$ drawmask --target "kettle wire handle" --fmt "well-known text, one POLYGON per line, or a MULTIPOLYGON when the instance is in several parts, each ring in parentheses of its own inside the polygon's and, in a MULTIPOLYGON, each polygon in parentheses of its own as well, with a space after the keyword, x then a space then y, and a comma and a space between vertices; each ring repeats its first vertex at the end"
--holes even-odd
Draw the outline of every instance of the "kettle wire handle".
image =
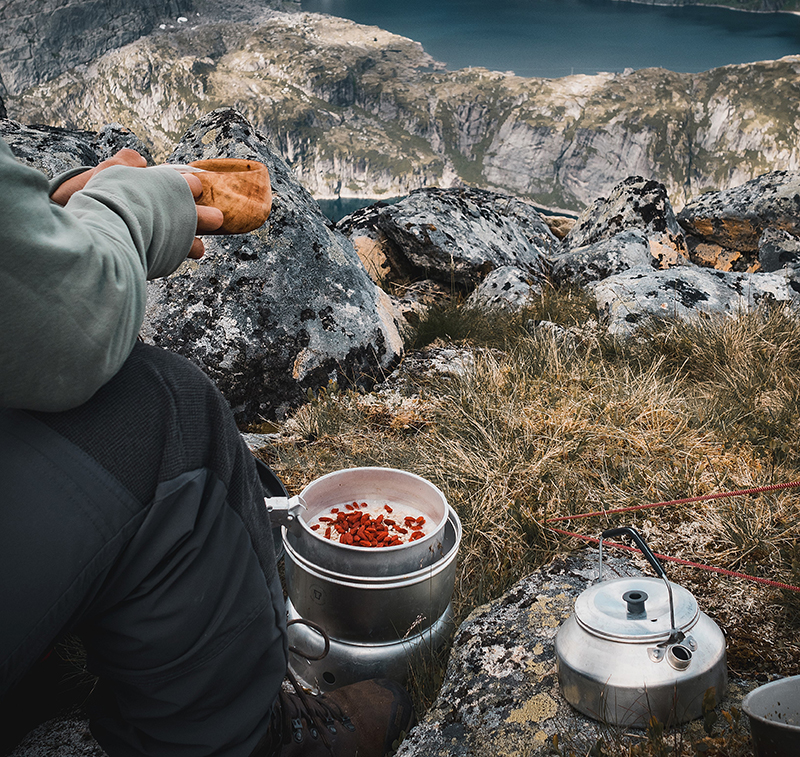
POLYGON ((649 548, 637 530, 631 527, 620 527, 602 531, 600 538, 600 555, 599 580, 602 580, 602 545, 604 539, 626 535, 632 539, 653 568, 658 576, 663 579, 667 589, 669 602, 671 630, 670 637, 667 643, 678 643, 684 638, 684 634, 676 629, 675 622, 674 605, 672 587, 661 564, 649 548))
POLYGON ((601 535, 601 545, 603 539, 613 538, 618 536, 627 535, 634 541, 655 571, 660 578, 666 579, 666 574, 662 566, 637 530, 631 527, 619 527, 604 531, 601 535))

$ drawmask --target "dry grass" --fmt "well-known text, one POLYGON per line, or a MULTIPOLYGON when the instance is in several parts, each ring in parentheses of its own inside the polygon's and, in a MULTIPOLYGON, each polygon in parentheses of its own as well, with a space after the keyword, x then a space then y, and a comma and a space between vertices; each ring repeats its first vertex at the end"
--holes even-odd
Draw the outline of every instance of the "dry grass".
MULTIPOLYGON (((455 600, 458 620, 479 604, 497 596, 558 551, 574 548, 579 542, 548 531, 546 518, 643 504, 800 479, 800 316, 789 309, 776 308, 737 318, 686 325, 662 322, 628 343, 615 342, 591 328, 569 332, 531 326, 540 318, 572 327, 593 317, 591 303, 581 294, 549 292, 528 311, 504 319, 451 306, 434 311, 418 330, 416 346, 454 344, 473 356, 451 374, 413 374, 399 388, 369 395, 330 388, 285 423, 285 436, 264 457, 293 491, 330 470, 361 465, 382 465, 414 471, 440 486, 462 519, 464 533, 455 600)), ((595 536, 605 528, 630 524, 641 531, 654 551, 793 584, 800 584, 800 489, 571 521, 563 528, 595 536)), ((729 662, 732 675, 800 674, 800 595, 673 564, 665 565, 671 578, 695 593, 701 606, 728 632, 729 662)), ((437 668, 414 686, 418 702, 424 708, 434 696, 443 670, 437 668)))

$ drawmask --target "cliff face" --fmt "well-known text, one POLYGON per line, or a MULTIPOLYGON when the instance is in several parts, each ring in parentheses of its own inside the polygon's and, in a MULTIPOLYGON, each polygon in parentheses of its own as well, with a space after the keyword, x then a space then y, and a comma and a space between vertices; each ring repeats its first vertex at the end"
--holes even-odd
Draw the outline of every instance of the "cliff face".
POLYGON ((323 15, 274 13, 260 24, 230 23, 195 24, 145 37, 6 101, 10 118, 76 128, 97 128, 108 121, 126 123, 162 157, 199 115, 224 106, 235 107, 272 140, 305 186, 317 197, 399 195, 424 185, 452 186, 461 183, 506 192, 555 208, 578 210, 633 173, 663 182, 677 208, 706 189, 732 186, 774 169, 800 169, 800 57, 721 68, 699 74, 680 74, 659 69, 548 80, 522 78, 479 69, 446 72, 416 43, 378 29, 323 15))
POLYGON ((33 85, 53 78, 75 66, 92 60, 106 52, 132 42, 149 33, 163 24, 166 28, 198 18, 235 17, 243 11, 251 14, 259 9, 294 4, 289 0, 180 0, 33 0, 8 0, 0 4, 0 92, 15 94, 33 85))
POLYGON ((0 5, 0 30, 2 37, 0 56, 0 69, 4 86, 9 93, 15 93, 32 84, 49 79, 76 65, 87 61, 110 49, 124 45, 150 32, 162 18, 175 17, 192 10, 194 0, 37 0, 36 4, 25 0, 12 0, 0 5))

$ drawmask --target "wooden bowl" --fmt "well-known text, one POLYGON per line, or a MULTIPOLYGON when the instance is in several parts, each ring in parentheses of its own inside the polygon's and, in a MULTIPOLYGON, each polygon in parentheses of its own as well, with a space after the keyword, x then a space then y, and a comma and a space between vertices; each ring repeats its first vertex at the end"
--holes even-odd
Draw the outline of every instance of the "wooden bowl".
POLYGON ((223 213, 223 226, 210 234, 242 234, 260 227, 266 220, 271 210, 272 196, 268 168, 258 161, 228 158, 213 159, 194 161, 188 164, 199 171, 193 173, 201 181, 203 188, 201 196, 195 200, 198 205, 218 207, 223 213))

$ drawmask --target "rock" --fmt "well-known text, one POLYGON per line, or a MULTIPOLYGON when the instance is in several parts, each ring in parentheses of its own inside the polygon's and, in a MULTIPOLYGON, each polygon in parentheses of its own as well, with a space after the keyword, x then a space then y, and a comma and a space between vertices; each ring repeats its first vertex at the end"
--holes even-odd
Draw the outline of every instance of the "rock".
POLYGON ((389 376, 384 384, 391 388, 401 386, 406 389, 415 379, 435 377, 462 377, 475 369, 475 354, 481 351, 469 348, 449 346, 444 347, 430 346, 421 350, 410 352, 404 360, 400 367, 389 376))
POLYGON ((698 238, 734 250, 753 252, 758 251, 758 240, 765 229, 772 228, 783 230, 796 235, 800 232, 800 171, 772 171, 736 187, 716 192, 709 192, 688 203, 678 215, 678 220, 682 227, 698 238))
POLYGON ((70 130, 44 126, 32 127, 24 126, 12 120, 0 121, 0 135, 6 142, 18 160, 41 171, 49 178, 76 167, 97 165, 99 160, 93 145, 93 132, 70 130))
POLYGON ((758 243, 758 261, 762 270, 768 272, 788 268, 792 271, 792 278, 797 280, 800 269, 800 239, 786 231, 769 228, 762 233, 758 243))
POLYGON ((391 273, 391 266, 383 250, 383 246, 380 240, 365 234, 365 235, 352 237, 351 241, 362 263, 370 276, 376 284, 380 284, 384 282, 391 273))
POLYGON ((70 712, 45 722, 30 732, 14 750, 9 753, 8 757, 106 757, 106 753, 93 737, 85 714, 78 712, 70 712))
POLYGON ((703 267, 711 267, 722 271, 753 272, 757 270, 759 266, 752 253, 743 253, 742 251, 729 249, 718 244, 700 239, 690 234, 686 234, 686 241, 690 262, 703 267))
POLYGON ((674 318, 681 320, 693 320, 705 315, 734 315, 755 308, 761 303, 780 302, 800 304, 800 287, 783 273, 734 273, 688 265, 670 270, 654 270, 644 267, 632 269, 589 285, 610 334, 622 337, 629 336, 637 326, 645 325, 649 319, 674 318))
POLYGON ((537 320, 531 319, 526 324, 527 331, 535 336, 540 335, 548 337, 568 350, 575 352, 580 346, 596 348, 599 346, 600 329, 598 321, 590 319, 578 326, 563 326, 548 320, 537 320))
POLYGON ((7 111, 6 111, 4 102, 0 96, 0 119, 7 119, 7 111))
POLYGON ((27 3, 11 2, 0 5, 0 25, 3 31, 0 53, 0 69, 4 86, 10 93, 17 93, 35 83, 45 81, 77 65, 96 58, 106 51, 126 44, 153 30, 159 20, 193 9, 195 0, 105 0, 101 2, 90 0, 37 0, 35 6, 27 3))
POLYGON ((146 340, 182 354, 200 366, 229 400, 239 423, 278 418, 307 399, 307 394, 335 381, 341 386, 367 386, 394 366, 404 351, 388 296, 372 283, 348 239, 332 229, 312 198, 300 185, 267 140, 237 111, 223 108, 200 119, 185 135, 169 160, 179 162, 222 156, 255 159, 268 165, 275 196, 271 216, 263 227, 248 234, 226 237, 206 237, 206 256, 200 261, 188 261, 171 277, 150 282, 146 322, 142 332, 146 340))
POLYGON ((272 445, 281 438, 280 433, 243 433, 242 437, 248 447, 253 453, 272 445))
POLYGON ((350 237, 368 236, 380 240, 384 255, 396 277, 428 278, 472 288, 489 272, 504 266, 515 266, 524 270, 532 280, 543 280, 547 269, 546 256, 557 240, 534 207, 516 199, 489 191, 465 188, 453 189, 425 188, 411 193, 407 198, 393 205, 375 205, 357 212, 339 222, 336 227, 350 237))
POLYGON ((566 236, 576 223, 576 218, 564 216, 554 216, 544 215, 543 219, 558 240, 562 240, 566 236))
MULTIPOLYGON (((719 4, 721 7, 747 11, 762 12, 792 11, 794 7, 793 0, 757 0, 754 3, 749 0, 725 0, 719 4)), ((657 5, 671 6, 702 5, 704 0, 657 0, 657 5)), ((642 2, 646 4, 656 4, 656 0, 621 0, 631 2, 642 2)))
POLYGON ((540 281, 532 281, 530 275, 525 271, 513 266, 504 266, 491 272, 484 280, 469 296, 466 301, 466 306, 492 310, 513 310, 522 308, 529 304, 534 294, 541 294, 542 289, 540 281))
MULTIPOLYGON (((582 755, 588 754, 600 737, 609 738, 609 727, 585 717, 572 708, 561 695, 557 679, 554 639, 560 626, 572 613, 575 600, 597 577, 596 550, 583 550, 557 557, 548 565, 519 582, 500 598, 473 611, 456 633, 443 685, 431 709, 400 746, 396 757, 530 757, 547 754, 554 735, 558 734, 561 747, 582 755)), ((604 556, 604 578, 639 575, 639 571, 626 559, 604 556)), ((702 723, 695 723, 694 728, 702 729, 702 723)), ((738 688, 733 696, 742 696, 738 688)))
MULTIPOLYGON (((589 586, 596 570, 587 552, 559 558, 542 570, 519 582, 502 597, 473 611, 456 633, 443 685, 433 706, 400 747, 397 757, 483 757, 490 754, 499 757, 530 755, 551 741, 553 735, 564 729, 589 738, 596 730, 589 721, 576 714, 559 693, 555 662, 554 638, 560 625, 569 617, 576 597, 589 586)), ((624 565, 628 575, 630 568, 620 560, 615 560, 614 569, 624 565)))
POLYGON ((141 139, 130 130, 118 123, 105 124, 93 138, 93 145, 100 161, 107 159, 123 148, 133 149, 141 154, 147 161, 149 165, 153 165, 154 161, 147 147, 141 139))
POLYGON ((601 197, 583 211, 574 226, 563 240, 557 253, 561 254, 612 238, 622 231, 639 229, 647 239, 654 262, 654 267, 665 268, 678 264, 686 255, 686 248, 683 234, 677 222, 664 185, 654 180, 646 180, 639 176, 631 176, 616 185, 607 198, 601 197))
POLYGON ((135 149, 152 163, 152 159, 144 143, 131 132, 119 124, 107 124, 97 132, 70 130, 44 126, 29 127, 10 120, 0 120, 0 136, 5 140, 18 160, 41 171, 50 178, 64 171, 81 166, 92 167, 124 147, 135 149))
POLYGON ((396 287, 400 294, 390 296, 395 308, 396 313, 404 319, 406 326, 401 326, 404 336, 407 332, 406 328, 414 328, 433 305, 447 301, 450 297, 451 293, 449 289, 439 282, 428 279, 396 287))
POLYGON ((649 240, 639 228, 620 232, 611 238, 553 255, 552 279, 559 284, 568 283, 583 285, 622 272, 634 267, 655 267, 657 263, 651 252, 649 240))

